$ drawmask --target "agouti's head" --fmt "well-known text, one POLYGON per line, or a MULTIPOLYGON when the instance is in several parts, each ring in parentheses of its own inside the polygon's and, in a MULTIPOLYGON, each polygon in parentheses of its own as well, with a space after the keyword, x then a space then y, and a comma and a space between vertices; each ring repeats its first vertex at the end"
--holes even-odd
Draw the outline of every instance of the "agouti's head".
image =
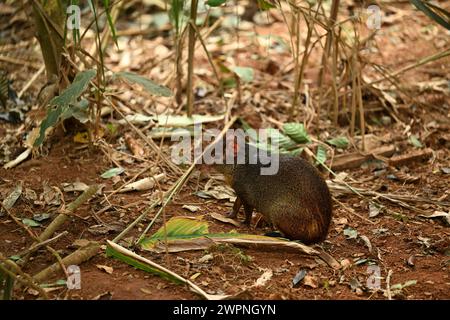
MULTIPOLYGON (((206 148, 205 154, 202 160, 202 164, 199 165, 201 171, 209 171, 211 168, 227 176, 232 176, 235 165, 238 163, 238 158, 240 157, 240 153, 245 149, 245 143, 246 145, 245 137, 237 135, 231 134, 227 134, 221 139, 207 149, 206 148)), ((242 152, 242 156, 244 155, 242 152)))

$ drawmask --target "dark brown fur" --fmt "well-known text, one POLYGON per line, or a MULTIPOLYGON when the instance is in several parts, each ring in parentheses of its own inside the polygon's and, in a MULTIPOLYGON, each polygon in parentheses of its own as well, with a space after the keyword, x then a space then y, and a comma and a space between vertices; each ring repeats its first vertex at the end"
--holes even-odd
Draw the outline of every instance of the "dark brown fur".
POLYGON ((285 155, 280 155, 279 172, 274 175, 260 175, 261 164, 221 165, 214 165, 215 169, 225 175, 238 197, 229 216, 235 218, 241 206, 244 206, 246 223, 250 223, 251 216, 254 209, 262 214, 267 221, 271 223, 289 239, 300 240, 305 244, 321 242, 326 238, 332 214, 332 206, 330 192, 324 180, 313 166, 302 158, 285 155))

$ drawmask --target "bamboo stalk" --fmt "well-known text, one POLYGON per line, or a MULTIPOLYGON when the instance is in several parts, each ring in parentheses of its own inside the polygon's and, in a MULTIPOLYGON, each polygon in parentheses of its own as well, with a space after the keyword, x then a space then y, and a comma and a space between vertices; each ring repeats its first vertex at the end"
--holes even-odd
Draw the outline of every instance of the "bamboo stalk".
POLYGON ((190 118, 193 114, 194 94, 193 81, 194 63, 195 43, 195 39, 196 35, 195 28, 191 25, 194 24, 195 26, 197 16, 198 0, 192 0, 191 5, 190 13, 190 17, 188 47, 188 69, 187 92, 187 113, 190 118))

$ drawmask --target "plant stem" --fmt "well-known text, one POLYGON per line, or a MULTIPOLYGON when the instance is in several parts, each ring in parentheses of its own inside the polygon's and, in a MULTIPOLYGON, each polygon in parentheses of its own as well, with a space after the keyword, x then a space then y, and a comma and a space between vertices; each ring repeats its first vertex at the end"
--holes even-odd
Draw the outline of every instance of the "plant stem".
POLYGON ((194 69, 193 67, 194 61, 195 43, 195 39, 196 35, 195 28, 191 25, 194 24, 195 26, 197 16, 198 0, 192 0, 191 4, 190 15, 189 33, 188 52, 188 69, 187 92, 187 113, 190 118, 193 113, 194 94, 193 89, 194 91, 193 84, 193 73, 194 69))

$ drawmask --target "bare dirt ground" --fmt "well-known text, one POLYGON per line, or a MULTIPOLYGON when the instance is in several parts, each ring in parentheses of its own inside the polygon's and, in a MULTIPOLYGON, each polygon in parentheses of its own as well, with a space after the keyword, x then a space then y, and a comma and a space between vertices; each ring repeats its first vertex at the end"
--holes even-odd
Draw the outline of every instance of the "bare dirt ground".
MULTIPOLYGON (((387 299, 384 293, 390 272, 390 284, 411 284, 394 293, 394 299, 450 299, 450 230, 443 220, 422 218, 417 211, 383 200, 384 209, 379 215, 369 219, 369 199, 350 194, 340 195, 335 193, 333 219, 327 240, 319 246, 343 266, 338 270, 333 269, 320 259, 293 251, 224 245, 212 247, 207 250, 167 254, 139 253, 187 278, 197 275, 193 281, 209 293, 237 295, 250 299, 387 299), (367 287, 369 265, 380 267, 380 290, 374 291, 367 287), (272 278, 262 287, 251 287, 266 270, 272 270, 272 278), (305 270, 309 279, 294 287, 291 281, 300 270, 305 270), (352 239, 343 230, 356 230, 359 236, 352 239), (202 263, 198 260, 210 253, 213 259, 202 263)), ((35 157, 10 170, 0 168, 0 199, 4 199, 21 180, 24 189, 32 190, 39 196, 46 190, 44 186, 63 188, 62 184, 80 181, 89 185, 97 183, 105 184, 104 195, 95 197, 77 211, 63 227, 69 234, 51 245, 63 256, 72 253, 74 240, 85 239, 103 242, 112 239, 147 208, 156 192, 139 192, 113 195, 105 202, 105 196, 146 167, 151 168, 157 156, 146 150, 145 161, 137 161, 125 156, 113 156, 113 150, 121 146, 120 137, 127 133, 140 140, 128 126, 121 127, 118 133, 105 138, 111 149, 73 142, 77 130, 64 131, 60 125, 44 147, 44 154, 35 157), (119 163, 126 169, 119 181, 102 179, 99 175, 119 163), (104 235, 92 226, 111 226, 104 235)), ((354 186, 384 193, 423 197, 442 204, 407 202, 413 207, 431 214, 436 211, 449 212, 450 202, 450 102, 448 94, 433 90, 407 89, 408 99, 399 101, 395 115, 399 118, 387 125, 369 124, 368 131, 375 146, 394 144, 398 156, 418 149, 409 142, 408 133, 416 134, 423 146, 433 150, 433 157, 420 161, 413 161, 397 168, 403 173, 415 178, 412 182, 392 179, 391 172, 382 161, 372 161, 354 169, 346 170, 346 180, 354 186)), ((53 299, 201 299, 187 289, 108 257, 102 252, 81 266, 81 290, 71 290, 61 287, 49 293, 53 299), (99 266, 111 267, 110 274, 99 266)), ((366 53, 371 61, 396 71, 432 53, 449 47, 449 33, 434 24, 419 12, 410 10, 409 4, 398 4, 373 40, 373 52, 366 53)), ((243 107, 234 109, 233 113, 241 116, 255 127, 271 126, 269 117, 285 123, 287 117, 286 105, 292 94, 284 84, 289 82, 287 76, 267 74, 265 61, 251 59, 251 55, 259 55, 261 48, 250 45, 243 49, 233 49, 235 59, 258 70, 259 84, 245 88, 243 107), (251 99, 259 92, 259 103, 251 99)), ((210 218, 211 213, 225 214, 231 208, 226 201, 200 198, 192 193, 203 188, 209 177, 200 178, 195 174, 165 211, 165 219, 177 216, 204 216, 211 231, 226 232, 237 228, 210 218), (181 207, 186 204, 195 205, 200 209, 194 214, 181 207)), ((0 217, 0 252, 8 257, 32 245, 32 239, 6 214, 0 217)), ((450 79, 450 61, 448 57, 401 74, 403 89, 436 79, 450 79)), ((152 54, 162 53, 166 40, 161 37, 150 39, 137 37, 130 41, 129 50, 122 55, 130 55, 135 69, 141 68, 152 54)), ((9 212, 18 218, 31 218, 40 213, 58 214, 59 206, 33 200, 23 195, 9 212)), ((18 146, 24 127, 1 122, 0 137, 11 135, 11 160, 23 150, 18 146)), ((24 268, 25 273, 34 274, 56 261, 54 256, 42 248, 24 268)), ((223 107, 221 99, 212 95, 196 101, 199 112, 212 113, 223 107)), ((281 35, 288 33, 284 23, 277 21, 256 28, 259 34, 275 33, 281 35)), ((324 118, 316 137, 335 136, 349 129, 345 126, 338 130, 330 129, 331 123, 324 118)), ((312 83, 317 75, 316 68, 321 56, 313 56, 304 78, 312 83)), ((14 87, 19 91, 24 81, 23 70, 18 67, 10 73, 15 74, 14 87)), ((120 62, 123 57, 111 55, 107 62, 114 71, 125 67, 120 62)), ((137 237, 153 217, 152 213, 126 237, 137 237)), ((239 227, 241 233, 264 234, 269 228, 239 227)), ((14 293, 18 299, 34 299, 33 291, 18 290, 14 293)), ((160 186, 166 191, 179 178, 170 174, 160 186)), ((74 200, 80 193, 63 192, 63 200, 67 204, 74 200)), ((209 66, 206 57, 199 52, 198 71, 209 66)), ((270 57, 269 61, 287 61, 289 54, 281 53, 270 57)), ((50 219, 31 229, 38 235, 47 226, 50 219)), ((64 278, 64 273, 57 273, 47 284, 64 278)), ((390 115, 387 111, 376 111, 365 116, 390 115)), ((125 92, 139 104, 144 98, 125 92)), ((163 225, 160 218, 150 232, 154 232, 163 225)), ((39 88, 30 88, 31 100, 36 96, 39 88)), ((244 45, 248 41, 243 30, 240 40, 244 45)), ((369 104, 371 96, 364 96, 365 103, 369 104)), ((167 151, 169 143, 162 149, 167 151)))

